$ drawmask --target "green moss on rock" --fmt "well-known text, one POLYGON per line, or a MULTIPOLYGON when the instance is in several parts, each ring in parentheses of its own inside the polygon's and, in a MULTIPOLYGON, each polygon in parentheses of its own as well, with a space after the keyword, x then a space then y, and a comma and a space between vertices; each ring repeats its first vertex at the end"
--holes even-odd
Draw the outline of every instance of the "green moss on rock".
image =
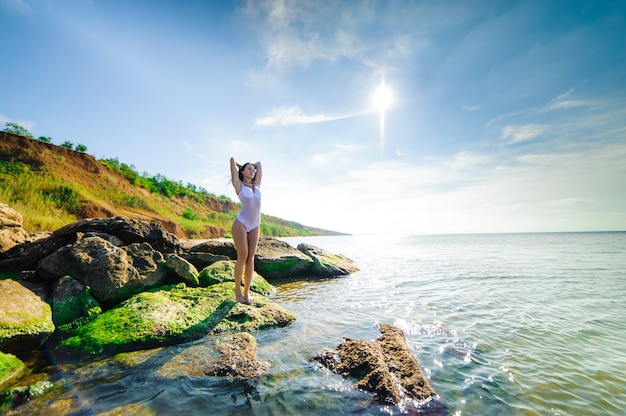
MULTIPOLYGON (((234 273, 235 261, 230 261, 222 260, 209 265, 200 272, 199 277, 200 286, 209 286, 220 283, 227 282, 234 282, 234 273)), ((275 287, 269 283, 261 276, 257 272, 254 272, 250 290, 268 296, 276 293, 275 287)))
POLYGON ((103 313, 92 321, 72 332, 71 336, 61 341, 58 347, 59 351, 71 353, 106 354, 150 348, 178 343, 200 338, 212 332, 241 331, 251 331, 276 326, 285 326, 291 324, 294 319, 293 315, 284 308, 261 295, 257 294, 253 306, 237 303, 233 296, 234 284, 229 282, 206 287, 191 288, 181 284, 138 294, 112 309, 103 313))
POLYGON ((1 387, 4 383, 20 374, 20 373, 24 368, 25 366, 23 362, 15 356, 11 354, 7 354, 0 352, 0 385, 1 387))
MULTIPOLYGON (((90 288, 81 284, 75 285, 77 289, 74 296, 64 297, 55 297, 52 304, 53 320, 59 331, 64 332, 68 332, 77 327, 85 324, 92 320, 102 312, 100 305, 91 295, 90 288)), ((67 276, 62 279, 73 279, 67 276)))

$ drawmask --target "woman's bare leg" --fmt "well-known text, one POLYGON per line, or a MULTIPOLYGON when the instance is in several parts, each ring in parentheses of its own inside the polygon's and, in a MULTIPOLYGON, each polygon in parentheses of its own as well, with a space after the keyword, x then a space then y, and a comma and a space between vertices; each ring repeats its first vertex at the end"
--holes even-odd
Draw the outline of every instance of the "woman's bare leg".
POLYGON ((247 257, 245 263, 245 284, 243 294, 246 303, 252 303, 253 300, 249 292, 253 276, 254 270, 254 262, 255 254, 257 249, 259 238, 259 227, 258 227, 247 233, 247 257))
MULTIPOLYGON (((243 272, 248 256, 248 252, 249 248, 247 232, 243 224, 239 220, 234 220, 232 228, 232 234, 235 247, 237 252, 237 256, 234 273, 235 283, 235 287, 234 292, 236 300, 241 303, 246 303, 246 297, 242 294, 241 285, 243 272)), ((246 282, 244 290, 247 294, 249 284, 246 282)))

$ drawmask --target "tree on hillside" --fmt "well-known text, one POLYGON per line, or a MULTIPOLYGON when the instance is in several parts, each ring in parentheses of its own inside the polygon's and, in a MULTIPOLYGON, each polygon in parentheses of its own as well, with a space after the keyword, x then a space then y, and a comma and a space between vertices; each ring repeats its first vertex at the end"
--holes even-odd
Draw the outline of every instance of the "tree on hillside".
POLYGON ((53 140, 49 137, 45 136, 40 136, 36 139, 38 140, 47 143, 51 143, 52 141, 53 140))
POLYGON ((73 143, 69 141, 65 141, 59 146, 67 148, 71 150, 73 149, 74 145, 73 143))
POLYGON ((16 123, 10 122, 6 122, 4 130, 5 132, 30 138, 32 139, 33 137, 32 135, 27 129, 20 125, 16 123))
POLYGON ((87 151, 87 147, 85 145, 81 144, 77 144, 74 149, 75 150, 79 152, 85 153, 87 151))

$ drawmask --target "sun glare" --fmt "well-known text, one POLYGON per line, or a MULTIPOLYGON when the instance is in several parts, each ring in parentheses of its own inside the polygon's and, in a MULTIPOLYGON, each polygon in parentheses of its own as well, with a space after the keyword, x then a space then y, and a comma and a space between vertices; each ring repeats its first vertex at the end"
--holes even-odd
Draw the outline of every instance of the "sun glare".
POLYGON ((384 78, 380 85, 374 92, 372 95, 372 99, 373 103, 379 112, 380 114, 380 144, 382 149, 384 142, 385 118, 385 112, 390 106, 392 102, 392 91, 385 85, 384 78))
POLYGON ((392 93, 390 89, 383 83, 375 90, 372 97, 374 105, 381 111, 385 111, 390 105, 392 100, 392 93))

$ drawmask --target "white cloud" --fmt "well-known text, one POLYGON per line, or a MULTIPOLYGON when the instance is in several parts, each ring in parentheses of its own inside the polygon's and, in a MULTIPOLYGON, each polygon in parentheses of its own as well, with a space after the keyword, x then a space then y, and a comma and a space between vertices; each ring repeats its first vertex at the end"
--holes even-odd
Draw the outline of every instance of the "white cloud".
POLYGON ((5 124, 10 122, 15 123, 23 127, 32 133, 35 126, 35 125, 32 121, 24 120, 18 120, 12 119, 8 117, 3 114, 0 114, 0 124, 2 124, 1 128, 3 129, 5 124))
POLYGON ((464 111, 468 111, 470 112, 479 110, 482 107, 479 105, 464 105, 463 108, 464 111))
POLYGON ((272 126, 284 126, 305 124, 318 123, 332 121, 354 117, 362 115, 367 113, 360 112, 338 115, 326 115, 322 114, 310 115, 305 114, 303 110, 298 105, 293 106, 277 108, 267 115, 256 119, 255 122, 255 127, 272 126))
POLYGON ((431 233, 601 230, 614 229, 616 223, 626 229, 626 193, 623 185, 626 181, 623 162, 626 158, 626 145, 614 145, 577 152, 544 155, 534 154, 518 157, 522 164, 509 164, 510 157, 499 155, 462 152, 451 157, 411 163, 392 161, 368 164, 349 170, 327 182, 320 184, 284 183, 280 192, 276 192, 265 206, 278 216, 295 219, 307 225, 354 233, 431 233))
POLYGON ((525 125, 521 125, 517 126, 513 125, 508 125, 503 128, 501 133, 502 139, 508 139, 508 144, 512 144, 524 142, 532 140, 540 136, 547 131, 550 127, 549 125, 533 124, 529 124, 525 125))

